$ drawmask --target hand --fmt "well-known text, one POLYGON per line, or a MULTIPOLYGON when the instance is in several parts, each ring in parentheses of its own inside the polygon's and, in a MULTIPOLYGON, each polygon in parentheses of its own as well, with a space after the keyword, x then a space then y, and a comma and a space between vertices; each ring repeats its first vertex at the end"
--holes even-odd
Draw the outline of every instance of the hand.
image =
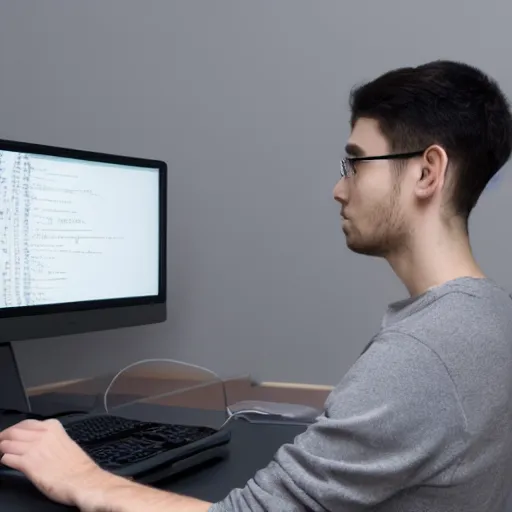
POLYGON ((97 466, 68 435, 59 421, 51 419, 46 421, 26 420, 0 432, 0 462, 6 466, 20 471, 26 475, 41 492, 51 499, 63 504, 72 506, 78 504, 79 496, 88 490, 94 491, 95 485, 105 479, 106 473, 97 466))

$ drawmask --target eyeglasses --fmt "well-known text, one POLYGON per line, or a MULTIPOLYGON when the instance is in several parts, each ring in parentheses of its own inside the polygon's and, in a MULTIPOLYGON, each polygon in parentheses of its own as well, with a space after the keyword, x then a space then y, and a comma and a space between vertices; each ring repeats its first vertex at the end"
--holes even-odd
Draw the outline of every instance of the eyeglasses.
POLYGON ((424 151, 418 151, 412 152, 391 154, 378 156, 345 157, 340 160, 340 173, 342 178, 353 176, 356 172, 355 163, 361 161, 391 160, 402 159, 406 159, 415 157, 423 155, 424 151))

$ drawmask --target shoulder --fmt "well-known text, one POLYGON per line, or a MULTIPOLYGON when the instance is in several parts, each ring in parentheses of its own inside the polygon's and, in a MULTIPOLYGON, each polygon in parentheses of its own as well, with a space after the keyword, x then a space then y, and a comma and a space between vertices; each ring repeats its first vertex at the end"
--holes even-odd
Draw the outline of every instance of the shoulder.
POLYGON ((426 346, 444 360, 447 347, 456 347, 459 351, 463 349, 479 352, 482 348, 488 351, 491 346, 498 350, 502 349, 509 350, 512 334, 512 299, 508 293, 489 280, 463 280, 449 286, 443 287, 438 291, 430 294, 427 302, 400 321, 383 330, 380 334, 386 337, 393 336, 397 331, 426 346))
POLYGON ((414 408, 426 402, 436 403, 436 397, 449 395, 452 402, 457 403, 457 392, 446 365, 440 356, 427 344, 405 332, 389 329, 378 334, 367 349, 349 370, 330 396, 326 405, 328 409, 335 410, 339 407, 345 407, 348 402, 366 408, 371 401, 375 405, 385 403, 401 404, 402 408, 414 408))

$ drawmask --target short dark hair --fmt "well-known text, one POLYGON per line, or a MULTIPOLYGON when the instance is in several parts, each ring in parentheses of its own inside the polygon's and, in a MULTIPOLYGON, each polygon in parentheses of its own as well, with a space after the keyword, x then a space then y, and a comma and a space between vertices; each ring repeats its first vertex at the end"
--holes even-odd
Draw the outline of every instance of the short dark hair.
POLYGON ((450 172, 454 172, 451 204, 454 214, 460 216, 466 223, 472 210, 489 181, 506 163, 512 151, 512 120, 508 100, 494 80, 475 67, 459 62, 440 60, 413 67, 399 68, 388 72, 372 81, 354 89, 350 95, 351 118, 352 127, 359 118, 366 117, 377 121, 393 152, 420 151, 435 143, 444 148, 449 158, 450 172))

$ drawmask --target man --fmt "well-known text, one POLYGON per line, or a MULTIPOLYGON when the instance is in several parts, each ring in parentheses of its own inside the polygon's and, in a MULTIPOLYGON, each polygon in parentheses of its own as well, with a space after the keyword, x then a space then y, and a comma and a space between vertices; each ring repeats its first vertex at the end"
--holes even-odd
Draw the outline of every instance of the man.
POLYGON ((211 504, 145 487, 103 472, 71 441, 58 421, 20 423, 0 434, 1 462, 23 472, 50 498, 89 511, 171 511, 192 512, 309 510, 314 511, 501 512, 512 485, 512 301, 508 294, 485 276, 473 257, 468 238, 468 216, 488 182, 507 161, 512 149, 512 119, 509 107, 497 84, 474 67, 447 61, 438 61, 414 68, 396 69, 353 91, 351 98, 351 134, 342 163, 342 177, 334 191, 335 199, 342 205, 343 229, 348 247, 356 252, 385 258, 409 291, 410 297, 389 307, 380 330, 325 403, 325 414, 292 444, 282 446, 271 463, 252 478, 244 489, 235 490, 220 504, 211 504))

